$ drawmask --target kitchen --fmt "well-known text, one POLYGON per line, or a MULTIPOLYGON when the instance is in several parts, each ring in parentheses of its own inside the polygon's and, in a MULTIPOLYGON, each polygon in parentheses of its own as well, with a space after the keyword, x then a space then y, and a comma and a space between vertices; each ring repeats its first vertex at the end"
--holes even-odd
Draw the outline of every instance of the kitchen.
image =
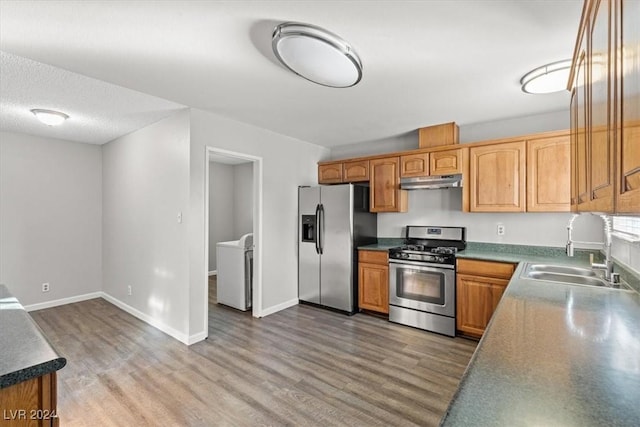
MULTIPOLYGON (((315 185, 318 161, 368 155, 374 147, 381 153, 413 149, 418 147, 415 129, 427 125, 457 120, 460 124, 460 142, 464 143, 569 128, 569 121, 563 113, 544 112, 543 104, 537 114, 518 114, 518 106, 499 120, 494 116, 478 117, 477 104, 459 101, 441 105, 442 112, 422 110, 421 103, 397 105, 393 116, 383 111, 376 114, 364 107, 363 113, 380 122, 388 122, 397 128, 389 133, 374 135, 375 125, 360 126, 351 135, 342 129, 331 132, 326 122, 317 127, 327 127, 326 139, 334 141, 387 140, 362 144, 359 149, 348 145, 329 148, 299 141, 312 141, 319 130, 307 123, 306 136, 294 138, 261 129, 271 127, 257 121, 252 126, 205 110, 222 108, 215 103, 230 103, 235 97, 216 97, 214 92, 186 102, 180 92, 187 90, 184 81, 165 82, 161 91, 152 90, 151 71, 162 60, 157 58, 142 64, 131 51, 124 61, 145 68, 127 82, 124 74, 108 77, 107 72, 121 67, 108 64, 108 56, 85 56, 77 61, 64 46, 39 52, 20 51, 19 47, 29 36, 26 29, 38 22, 42 29, 55 25, 46 19, 33 19, 43 14, 58 15, 44 4, 45 12, 28 3, 20 14, 20 8, 2 10, 2 48, 30 58, 170 99, 194 107, 102 147, 84 147, 84 157, 103 176, 94 189, 87 188, 83 194, 98 196, 98 200, 83 198, 77 202, 81 206, 102 212, 97 225, 87 229, 92 242, 99 242, 94 253, 78 253, 79 264, 95 266, 83 273, 90 283, 65 289, 60 285, 70 281, 64 276, 59 280, 48 279, 46 269, 31 278, 20 278, 19 271, 28 269, 18 254, 11 258, 12 250, 3 246, 2 281, 9 285, 13 282, 28 283, 39 288, 41 282, 52 281, 49 295, 20 289, 18 297, 26 305, 42 304, 49 301, 102 293, 135 309, 150 323, 186 344, 202 340, 207 334, 204 284, 206 279, 204 244, 199 236, 204 235, 204 183, 205 147, 211 145, 219 148, 262 157, 262 190, 260 203, 255 203, 262 219, 253 228, 256 238, 256 279, 257 317, 268 319, 270 314, 297 304, 297 185, 315 185), (140 186, 140 174, 151 181, 159 178, 164 192, 157 194, 152 187, 140 186), (476 110, 477 120, 461 120, 465 110, 476 110), (410 121, 408 109, 420 110, 421 121, 410 121), (154 253, 145 248, 145 242, 155 242, 155 247, 165 248, 154 253), (181 227, 174 219, 178 211, 184 212, 184 219, 181 227), (180 143, 170 144, 161 135, 169 135, 180 143), (283 191, 284 182, 292 183, 290 191, 283 191), (137 166, 132 169, 121 170, 129 162, 137 166), (133 295, 127 295, 126 285, 133 286, 133 295), (135 200, 147 200, 149 204, 137 204, 135 200)), ((561 247, 566 243, 566 226, 571 214, 508 214, 463 213, 455 206, 459 202, 453 190, 437 190, 433 193, 410 192, 408 213, 379 213, 378 231, 380 237, 401 238, 403 225, 462 225, 468 227, 468 240, 561 247), (433 202, 442 207, 433 219, 423 217, 433 202), (466 223, 440 222, 450 214, 459 216, 466 223), (504 237, 496 236, 496 223, 505 225, 504 237), (539 232, 534 231, 544 221, 550 223, 539 232)), ((264 73, 276 74, 297 91, 303 91, 308 98, 322 100, 330 94, 339 98, 338 104, 347 103, 349 90, 334 90, 327 92, 293 76, 280 66, 269 63, 264 73)), ((571 27, 562 31, 566 46, 552 58, 542 55, 536 64, 520 65, 521 72, 513 76, 515 91, 521 92, 516 80, 530 68, 561 57, 571 57, 579 19, 581 4, 573 5, 571 27)), ((88 43, 78 47, 78 52, 110 51, 103 41, 86 37, 87 29, 70 27, 64 43, 88 43)), ((576 224, 576 239, 601 242, 599 219, 586 217, 576 224)), ((569 101, 567 94, 553 94, 545 98, 527 95, 525 103, 546 104, 551 99, 565 104, 556 110, 567 110, 569 101)), ((377 65, 370 60, 373 49, 368 49, 368 56, 364 56, 365 72, 361 87, 375 81, 377 65)), ((87 26, 106 28, 110 14, 101 11, 86 15, 87 26)), ((637 246, 618 241, 613 248, 632 262, 637 257, 637 246)), ((34 274, 58 256, 53 245, 30 269, 34 274)), ((59 221, 80 214, 66 205, 58 206, 42 195, 50 209, 59 209, 59 221)), ((268 51, 271 47, 268 42, 244 39, 243 51, 268 51)), ((352 115, 334 103, 334 110, 322 106, 332 121, 352 115)), ((284 127, 298 115, 288 111, 270 119, 284 127)), ((36 211, 25 208, 24 212, 15 212, 14 222, 23 214, 37 224, 43 223, 36 211)), ((40 162, 11 171, 21 178, 30 171, 24 167, 53 168, 40 162)), ((155 17, 165 25, 155 28, 170 28, 175 15, 163 9, 166 16, 155 17)), ((66 229, 71 236, 86 224, 78 217, 66 229)), ((167 42, 166 48, 175 52, 175 57, 186 60, 187 52, 167 42)), ((325 25, 356 43, 342 25, 325 25)), ((9 141, 3 137, 3 160, 11 154, 9 141)), ((262 83, 249 81, 249 92, 258 90, 262 83)), ((183 77, 184 71, 174 63, 171 72, 183 77)), ((439 88, 431 86, 424 96, 436 96, 439 88)), ((194 64, 190 71, 197 75, 202 71, 202 65, 194 64)), ((266 93, 265 99, 278 99, 279 93, 266 93)), ((448 96, 455 100, 456 88, 450 86, 448 96)), ((427 16, 426 11, 420 11, 404 15, 427 16)), ((546 21, 550 26, 555 14, 549 12, 546 21)), ((518 16, 515 3, 506 8, 518 16)), ((78 155, 71 145, 67 144, 69 155, 78 155)), ((34 40, 26 50, 43 45, 34 40)), ((491 99, 491 94, 479 94, 477 99, 491 99)), ((497 18, 509 11, 493 10, 497 18)), ((261 27, 258 22, 250 34, 255 35, 261 27)), ((387 87, 391 82, 379 81, 379 88, 387 87)), ((56 233, 48 227, 37 232, 56 233)), ((268 21, 268 36, 275 25, 268 21)), ((3 204, 7 202, 10 194, 3 193, 3 204)), ((166 40, 160 31, 153 37, 166 40)), ((389 96, 383 90, 376 99, 389 96)), ((8 214, 3 211, 3 221, 9 221, 8 214)), ((381 45, 385 40, 381 37, 375 41, 381 45)), ((21 138, 24 148, 29 138, 21 138)), ((401 14, 395 9, 386 14, 401 14)), ((3 173, 11 165, 3 164, 3 173)), ((484 25, 494 22, 488 17, 484 25)), ((136 38, 128 34, 127 42, 136 38)), ((6 225, 2 232, 12 231, 6 225)), ((231 83, 233 78, 220 78, 231 83)))

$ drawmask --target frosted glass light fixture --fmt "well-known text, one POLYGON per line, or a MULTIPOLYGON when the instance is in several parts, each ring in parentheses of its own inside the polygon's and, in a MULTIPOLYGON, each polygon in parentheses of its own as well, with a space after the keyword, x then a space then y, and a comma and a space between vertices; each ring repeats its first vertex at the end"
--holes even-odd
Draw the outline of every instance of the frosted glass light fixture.
POLYGON ((62 124, 69 116, 61 112, 56 111, 52 110, 40 109, 33 109, 29 111, 31 111, 36 117, 39 121, 49 126, 56 126, 62 124))
POLYGON ((523 76, 520 83, 524 92, 532 94, 544 94, 558 92, 567 89, 567 83, 569 78, 569 74, 571 66, 571 60, 563 60, 542 66, 535 69, 523 76))
POLYGON ((272 37, 272 48, 279 61, 293 72, 308 80, 321 85, 338 88, 344 88, 354 86, 362 79, 362 64, 360 58, 349 44, 337 35, 314 25, 292 22, 286 22, 275 27, 272 37))

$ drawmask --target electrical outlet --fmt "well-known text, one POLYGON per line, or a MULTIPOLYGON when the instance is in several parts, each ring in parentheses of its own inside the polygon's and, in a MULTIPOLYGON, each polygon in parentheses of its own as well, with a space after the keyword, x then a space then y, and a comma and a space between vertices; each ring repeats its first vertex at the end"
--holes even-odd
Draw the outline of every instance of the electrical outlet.
POLYGON ((497 223, 497 229, 496 227, 497 234, 498 236, 502 236, 505 235, 505 227, 504 225, 499 223, 498 225, 497 223))
POLYGON ((50 288, 50 284, 47 282, 48 283, 43 283, 42 286, 42 290, 43 294, 45 292, 49 292, 50 288))
POLYGON ((130 297, 132 294, 132 286, 128 286, 127 292, 130 297))
POLYGON ((178 212, 177 217, 177 221, 178 223, 182 223, 182 212, 180 212, 182 211, 178 212))

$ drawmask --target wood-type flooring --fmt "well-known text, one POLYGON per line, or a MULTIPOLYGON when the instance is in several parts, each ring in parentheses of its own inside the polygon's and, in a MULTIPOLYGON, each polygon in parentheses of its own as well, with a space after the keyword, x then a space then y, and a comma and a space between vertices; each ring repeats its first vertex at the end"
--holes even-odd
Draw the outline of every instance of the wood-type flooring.
POLYGON ((58 410, 62 426, 409 426, 436 426, 443 415, 476 346, 475 342, 460 338, 451 338, 387 322, 384 318, 363 314, 349 316, 305 305, 296 306, 260 319, 239 311, 216 304, 214 281, 211 285, 208 340, 189 346, 184 345, 100 298, 38 311, 30 313, 55 347, 68 361, 67 366, 58 372, 58 410))

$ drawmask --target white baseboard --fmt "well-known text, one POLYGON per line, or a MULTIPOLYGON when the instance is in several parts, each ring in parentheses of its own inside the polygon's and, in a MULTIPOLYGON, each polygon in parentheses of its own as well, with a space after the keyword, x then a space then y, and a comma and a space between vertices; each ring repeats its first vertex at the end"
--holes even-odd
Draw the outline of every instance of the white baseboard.
MULTIPOLYGON (((193 338, 187 335, 140 311, 106 293, 102 292, 102 297, 107 301, 113 304, 119 308, 134 316, 185 344, 189 345, 189 341, 193 338)), ((197 337, 201 334, 198 334, 194 337, 197 337)))
POLYGON ((191 345, 204 340, 208 337, 208 333, 206 332, 202 332, 189 336, 188 339, 187 345, 191 345))
POLYGON ((209 271, 208 273, 208 277, 209 276, 217 275, 217 270, 212 270, 214 271, 209 271))
POLYGON ((277 305, 264 309, 259 313, 257 313, 256 317, 264 317, 277 312, 285 309, 299 304, 299 299, 295 298, 277 305))
POLYGON ((39 310, 69 304, 88 300, 102 297, 103 293, 101 292, 95 292, 91 293, 65 298, 39 303, 24 306, 24 308, 27 312, 39 310))

